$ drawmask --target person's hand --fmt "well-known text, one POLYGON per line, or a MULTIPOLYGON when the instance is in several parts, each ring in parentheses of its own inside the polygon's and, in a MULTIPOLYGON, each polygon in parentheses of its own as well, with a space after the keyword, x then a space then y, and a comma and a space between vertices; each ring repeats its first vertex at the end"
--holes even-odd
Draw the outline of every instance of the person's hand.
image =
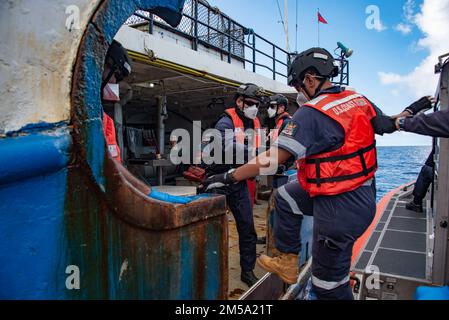
POLYGON ((237 182, 232 175, 232 172, 235 170, 231 170, 227 172, 226 173, 214 175, 209 177, 199 186, 198 190, 202 193, 204 193, 212 190, 213 189, 221 188, 227 186, 228 186, 237 182))
POLYGON ((277 170, 276 175, 283 175, 287 170, 286 166, 284 165, 279 165, 278 169, 277 170))
POLYGON ((408 107, 404 110, 410 113, 410 115, 416 115, 421 112, 425 110, 428 110, 434 107, 435 101, 434 97, 428 96, 427 96, 420 99, 413 103, 408 107))
POLYGON ((404 130, 405 119, 408 117, 400 117, 395 120, 395 123, 397 130, 402 131, 400 130, 404 130))
POLYGON ((400 122, 399 122, 401 118, 402 117, 398 117, 397 119, 396 117, 395 123, 396 129, 399 130, 400 130, 400 122))

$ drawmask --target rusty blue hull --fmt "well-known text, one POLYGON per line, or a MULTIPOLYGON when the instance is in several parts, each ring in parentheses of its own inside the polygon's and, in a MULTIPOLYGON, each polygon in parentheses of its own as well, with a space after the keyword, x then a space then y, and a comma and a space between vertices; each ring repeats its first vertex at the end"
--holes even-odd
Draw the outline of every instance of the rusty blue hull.
POLYGON ((178 23, 178 17, 184 1, 169 0, 127 1, 110 0, 101 2, 85 31, 75 64, 71 103, 71 121, 52 124, 31 124, 16 132, 10 132, 0 138, 0 299, 225 299, 227 295, 227 224, 224 197, 214 197, 197 201, 187 205, 174 205, 149 199, 121 176, 114 161, 108 157, 101 126, 100 75, 105 53, 108 45, 123 22, 137 9, 155 9, 171 23, 178 23))

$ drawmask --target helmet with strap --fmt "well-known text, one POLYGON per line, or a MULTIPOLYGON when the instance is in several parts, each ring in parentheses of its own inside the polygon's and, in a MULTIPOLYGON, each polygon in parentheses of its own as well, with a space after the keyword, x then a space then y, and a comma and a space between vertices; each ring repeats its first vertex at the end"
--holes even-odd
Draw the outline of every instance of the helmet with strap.
POLYGON ((237 90, 236 96, 243 96, 244 98, 248 98, 256 100, 262 102, 266 99, 266 95, 263 88, 251 83, 247 83, 240 86, 237 90))
POLYGON ((128 76, 129 76, 132 70, 131 68, 130 59, 127 52, 121 44, 117 41, 113 40, 107 52, 105 64, 109 66, 110 71, 106 78, 104 79, 103 84, 103 88, 109 81, 114 74, 117 82, 121 81, 128 76))
POLYGON ((288 100, 284 95, 280 94, 276 94, 270 97, 270 105, 283 105, 285 108, 286 111, 288 107, 288 100))
POLYGON ((315 72, 319 76, 328 79, 332 78, 338 75, 339 71, 338 63, 328 51, 322 48, 311 48, 299 54, 294 60, 289 67, 288 74, 288 85, 290 86, 299 87, 302 83, 307 72, 311 71, 315 72))

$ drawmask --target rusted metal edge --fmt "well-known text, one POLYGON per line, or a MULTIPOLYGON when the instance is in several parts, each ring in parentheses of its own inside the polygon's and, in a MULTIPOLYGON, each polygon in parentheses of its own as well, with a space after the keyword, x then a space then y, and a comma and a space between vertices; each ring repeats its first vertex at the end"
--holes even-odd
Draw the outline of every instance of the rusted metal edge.
POLYGON ((226 214, 225 196, 214 196, 206 199, 195 201, 186 205, 175 205, 151 199, 130 183, 119 171, 117 163, 113 160, 109 158, 105 165, 106 187, 106 198, 108 203, 120 218, 135 225, 152 230, 166 230, 179 228, 200 221, 226 214))

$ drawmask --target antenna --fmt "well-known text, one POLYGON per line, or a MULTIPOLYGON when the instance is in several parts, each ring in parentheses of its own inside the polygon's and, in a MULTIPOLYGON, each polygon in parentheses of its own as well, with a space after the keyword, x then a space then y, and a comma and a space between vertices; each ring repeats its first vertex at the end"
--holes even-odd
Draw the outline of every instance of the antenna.
MULTIPOLYGON (((284 21, 279 2, 279 0, 276 0, 277 5, 279 12, 280 17, 282 25, 283 25, 284 32, 286 36, 286 51, 289 52, 290 52, 289 42, 288 33, 288 26, 284 21)), ((288 0, 284 0, 285 7, 284 10, 284 15, 286 12, 288 16, 288 0)), ((288 24, 288 19, 287 22, 288 24)))
POLYGON ((295 47, 295 51, 297 54, 298 50, 298 0, 296 0, 296 32, 295 47))
POLYGON ((284 0, 284 11, 285 23, 285 27, 286 45, 286 51, 289 52, 290 52, 289 39, 288 19, 288 0, 284 0))

